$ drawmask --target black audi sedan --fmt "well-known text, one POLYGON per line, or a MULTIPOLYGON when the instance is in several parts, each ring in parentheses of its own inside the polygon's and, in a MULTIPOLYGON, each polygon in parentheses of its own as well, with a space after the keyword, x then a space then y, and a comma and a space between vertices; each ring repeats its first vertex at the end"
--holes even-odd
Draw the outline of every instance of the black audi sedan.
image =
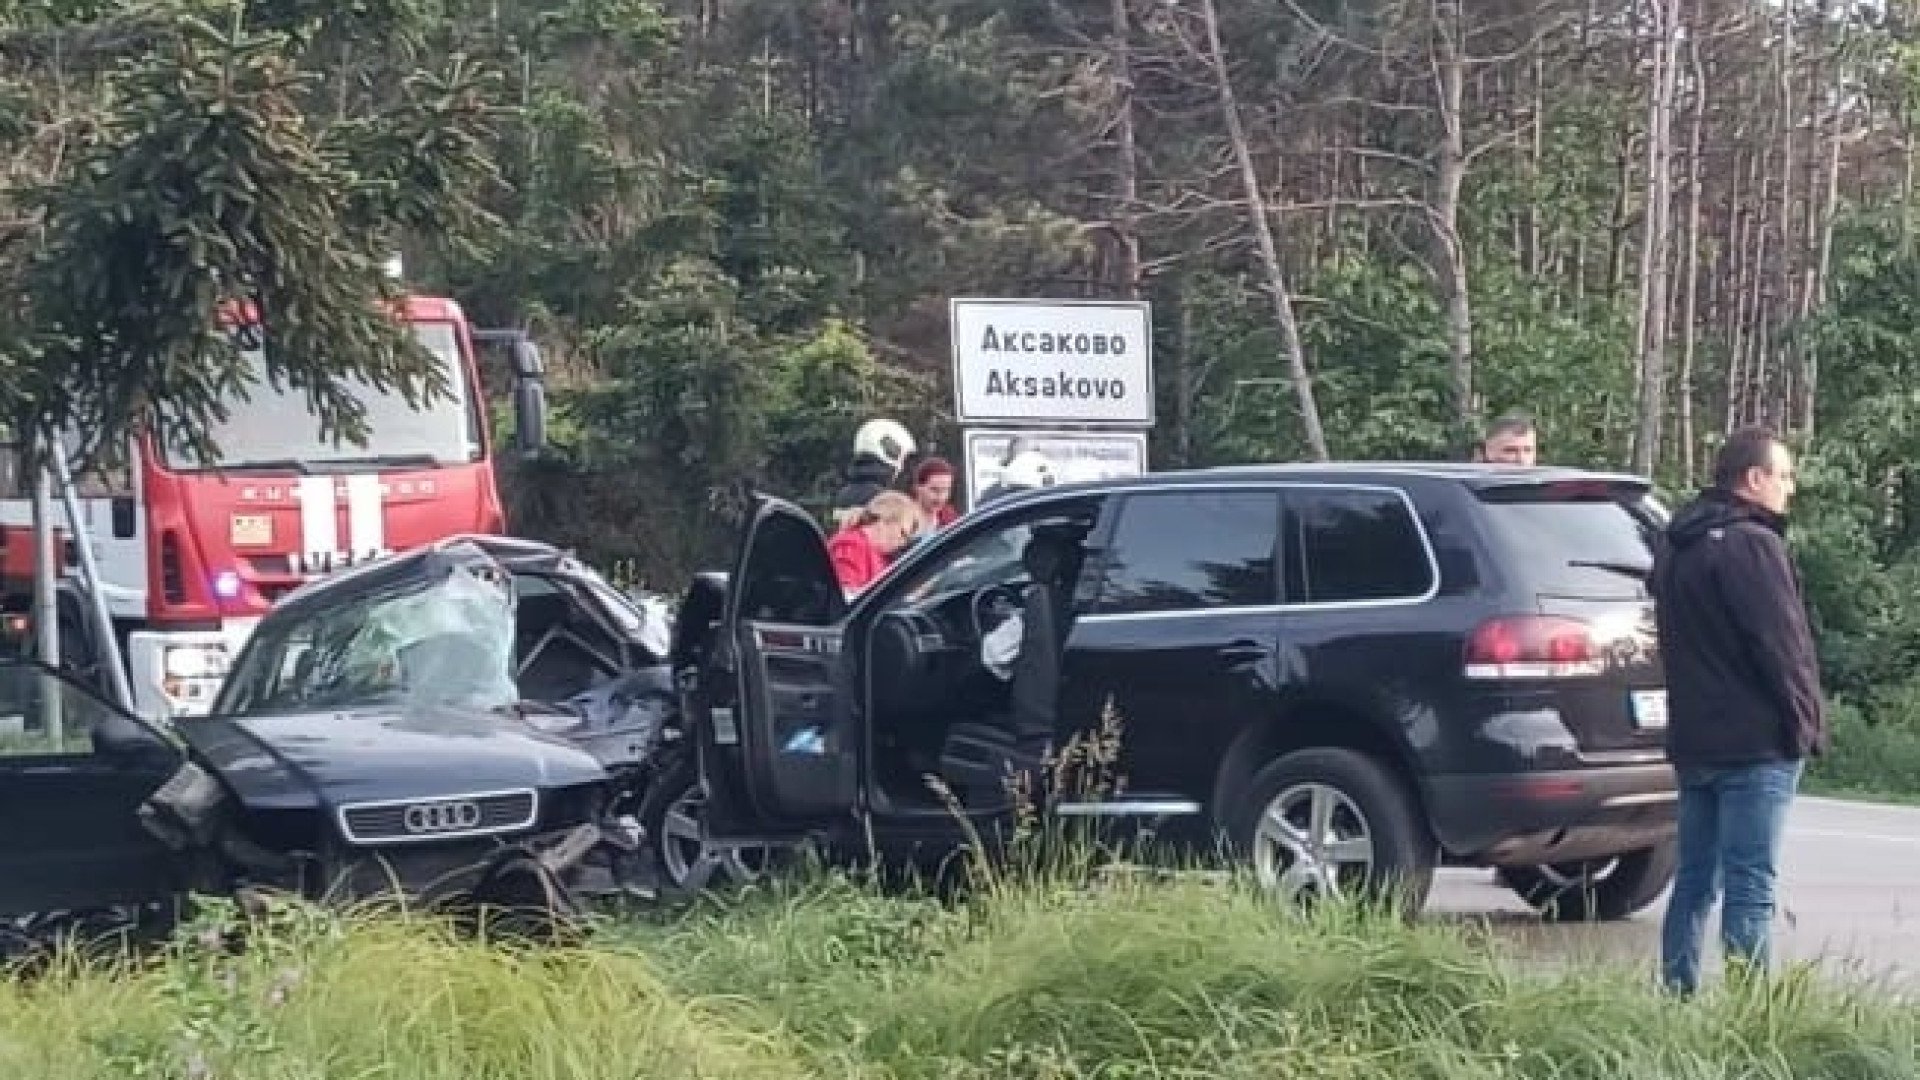
POLYGON ((700 576, 681 605, 672 657, 706 792, 709 835, 731 842, 820 842, 828 851, 939 852, 990 832, 1029 799, 1056 816, 1147 826, 1158 840, 1242 862, 1279 895, 1373 894, 1389 888, 1417 907, 1439 864, 1492 866, 1521 895, 1555 918, 1623 918, 1655 901, 1674 864, 1675 784, 1662 748, 1666 701, 1646 577, 1664 512, 1641 477, 1563 469, 1481 465, 1354 463, 1223 468, 1043 489, 982 507, 909 552, 880 579, 850 599, 836 584, 820 530, 802 510, 775 498, 758 497, 730 572, 700 576), (1069 747, 1114 746, 1105 781, 1065 790, 1059 780, 1069 747))
POLYGON ((327 901, 397 893, 426 902, 532 904, 568 912, 583 895, 629 891, 641 832, 628 803, 667 734, 675 705, 664 657, 669 632, 663 615, 629 603, 589 570, 547 546, 499 537, 462 537, 402 553, 312 583, 283 600, 255 629, 227 677, 209 715, 158 728, 49 669, 27 662, 0 663, 0 934, 143 912, 190 893, 224 894, 263 888, 327 901))

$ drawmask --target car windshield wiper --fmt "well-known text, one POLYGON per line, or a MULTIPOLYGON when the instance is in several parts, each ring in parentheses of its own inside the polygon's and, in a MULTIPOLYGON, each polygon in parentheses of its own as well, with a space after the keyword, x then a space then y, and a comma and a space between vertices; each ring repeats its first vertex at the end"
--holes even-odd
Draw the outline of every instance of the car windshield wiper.
POLYGON ((314 471, 312 463, 299 459, 291 458, 250 460, 234 463, 218 462, 209 467, 209 471, 238 473, 259 472, 290 472, 302 475, 311 475, 314 471))
POLYGON ((440 467, 443 463, 440 458, 430 453, 411 453, 409 454, 378 454, 344 458, 329 458, 324 464, 337 467, 369 466, 394 468, 405 467, 440 467))
POLYGON ((1610 560, 1591 560, 1576 559, 1567 561, 1570 567, 1591 568, 1644 580, 1650 576, 1652 568, 1651 564, 1647 564, 1610 560))

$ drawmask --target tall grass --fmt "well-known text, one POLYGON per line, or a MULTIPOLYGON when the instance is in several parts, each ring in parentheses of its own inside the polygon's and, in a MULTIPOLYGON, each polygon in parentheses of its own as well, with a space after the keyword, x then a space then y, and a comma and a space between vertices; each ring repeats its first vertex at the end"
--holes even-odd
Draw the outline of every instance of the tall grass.
POLYGON ((1094 887, 1040 878, 1005 879, 963 905, 874 889, 847 876, 810 875, 672 916, 609 926, 579 949, 512 950, 459 939, 421 921, 350 919, 292 910, 237 952, 196 931, 156 962, 116 969, 70 965, 34 980, 0 985, 0 1077, 520 1078, 791 1077, 928 1078, 1258 1077, 1865 1078, 1920 1076, 1920 1015, 1910 1006, 1834 989, 1796 972, 1772 982, 1720 987, 1686 1004, 1656 994, 1643 970, 1589 968, 1552 976, 1518 970, 1472 933, 1331 906, 1306 915, 1283 913, 1242 885, 1113 877, 1094 887))

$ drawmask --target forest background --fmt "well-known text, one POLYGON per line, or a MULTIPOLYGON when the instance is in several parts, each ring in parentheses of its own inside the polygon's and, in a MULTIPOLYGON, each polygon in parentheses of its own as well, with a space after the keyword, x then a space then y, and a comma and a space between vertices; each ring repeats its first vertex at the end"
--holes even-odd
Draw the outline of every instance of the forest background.
POLYGON ((1153 302, 1159 424, 1150 437, 1154 468, 1307 458, 1459 458, 1485 418, 1515 408, 1538 417, 1546 459, 1646 472, 1675 500, 1697 487, 1725 430, 1755 420, 1785 431, 1805 456, 1794 530, 1840 728, 1827 786, 1920 796, 1920 379, 1920 248, 1915 245, 1920 16, 1908 0, 358 0, 0 1, 0 281, 21 300, 0 317, 1 407, 60 398, 75 410, 217 399, 221 386, 184 346, 205 303, 188 271, 260 248, 299 272, 282 307, 320 299, 281 339, 314 361, 404 372, 408 360, 371 326, 326 316, 400 249, 413 287, 458 298, 478 324, 530 328, 552 364, 553 446, 508 474, 513 525, 666 591, 730 546, 742 478, 816 506, 832 492, 858 422, 890 415, 942 452, 955 453, 945 303, 952 296, 1139 298, 1153 302), (133 345, 149 333, 170 363, 117 370, 71 348, 82 325, 133 345), (155 296, 179 299, 178 326, 154 326, 155 296))

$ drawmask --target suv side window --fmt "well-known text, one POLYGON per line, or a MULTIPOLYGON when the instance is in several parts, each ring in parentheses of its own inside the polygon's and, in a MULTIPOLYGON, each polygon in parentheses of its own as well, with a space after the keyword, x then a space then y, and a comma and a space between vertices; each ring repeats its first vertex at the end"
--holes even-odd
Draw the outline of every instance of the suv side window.
POLYGON ((1095 611, 1102 613, 1134 613, 1268 605, 1278 603, 1275 567, 1280 501, 1275 491, 1225 490, 1221 491, 1173 491, 1132 495, 1121 507, 1103 567, 1095 611))
POLYGON ((1428 594, 1433 584, 1433 567, 1418 525, 1405 499, 1396 491, 1366 489, 1300 489, 1290 494, 1289 554, 1286 585, 1290 603, 1332 603, 1419 598, 1428 594))

